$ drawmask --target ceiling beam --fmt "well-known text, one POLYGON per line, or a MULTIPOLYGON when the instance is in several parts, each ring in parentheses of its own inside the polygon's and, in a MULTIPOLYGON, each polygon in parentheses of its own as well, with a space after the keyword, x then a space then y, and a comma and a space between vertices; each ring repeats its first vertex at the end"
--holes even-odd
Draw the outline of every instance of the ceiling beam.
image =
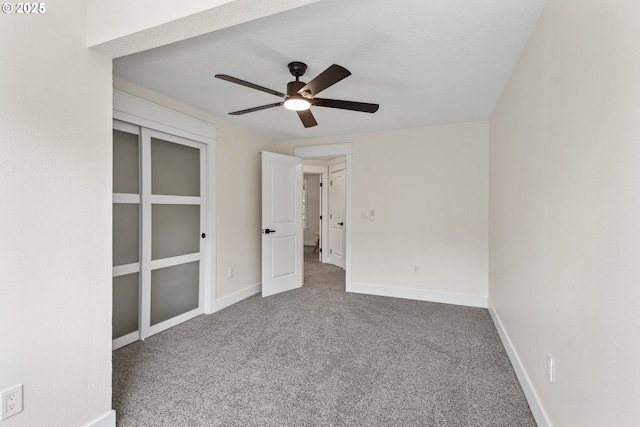
POLYGON ((114 58, 128 55, 190 38, 311 4, 320 0, 271 0, 267 2, 258 0, 195 0, 191 1, 159 0, 87 0, 87 46, 109 57, 114 58))

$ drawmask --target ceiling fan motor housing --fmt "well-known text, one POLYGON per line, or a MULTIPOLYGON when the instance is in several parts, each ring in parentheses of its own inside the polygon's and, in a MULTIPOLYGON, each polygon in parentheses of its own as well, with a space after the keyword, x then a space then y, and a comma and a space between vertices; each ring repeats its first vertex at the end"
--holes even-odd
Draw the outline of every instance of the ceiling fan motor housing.
POLYGON ((306 84, 306 83, 299 81, 292 81, 287 84, 287 96, 291 96, 298 93, 299 90, 303 88, 306 84))

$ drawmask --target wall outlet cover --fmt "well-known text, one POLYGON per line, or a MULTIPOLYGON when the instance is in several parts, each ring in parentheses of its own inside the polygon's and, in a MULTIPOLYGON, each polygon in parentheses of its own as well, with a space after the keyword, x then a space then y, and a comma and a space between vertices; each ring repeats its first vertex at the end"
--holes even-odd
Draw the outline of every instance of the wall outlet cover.
POLYGON ((1 412, 1 419, 3 420, 23 411, 23 386, 24 385, 20 384, 1 392, 1 398, 2 405, 1 412))

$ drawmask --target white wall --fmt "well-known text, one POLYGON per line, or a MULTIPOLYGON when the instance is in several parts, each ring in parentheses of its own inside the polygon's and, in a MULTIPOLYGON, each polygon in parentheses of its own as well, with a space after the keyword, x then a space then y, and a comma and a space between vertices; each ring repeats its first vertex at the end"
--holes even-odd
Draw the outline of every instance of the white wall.
POLYGON ((349 222, 352 227, 352 282, 372 289, 383 288, 397 296, 404 295, 402 289, 414 291, 411 295, 419 299, 431 299, 439 295, 451 302, 468 303, 457 299, 460 295, 471 296, 472 305, 486 305, 488 270, 487 212, 488 194, 488 156, 489 126, 487 122, 460 124, 297 141, 286 141, 278 144, 279 152, 291 154, 295 146, 348 142, 353 143, 353 216, 349 222), (375 221, 360 218, 362 210, 376 209, 375 221), (413 272, 416 264, 420 272, 413 272))
POLYGON ((622 0, 550 0, 491 120, 490 189, 490 301, 501 322, 553 426, 637 426, 640 421, 640 284, 640 25, 640 3, 622 0), (547 352, 555 358, 555 380, 551 384, 545 377, 547 352))
POLYGON ((249 288, 260 290, 257 286, 261 281, 261 180, 260 151, 275 151, 276 144, 268 139, 230 124, 214 116, 122 80, 114 78, 114 88, 138 97, 213 124, 217 127, 216 155, 217 159, 216 181, 217 185, 216 192, 216 247, 211 262, 217 265, 216 290, 213 296, 212 306, 218 301, 249 288), (228 267, 233 267, 235 273, 233 279, 228 277, 228 267))
POLYGON ((24 383, 24 411, 2 422, 2 426, 82 426, 111 411, 111 161, 111 60, 85 48, 85 2, 81 0, 47 3, 46 13, 39 15, 2 14, 0 29, 0 55, 2 59, 0 76, 0 391, 19 383, 24 383))

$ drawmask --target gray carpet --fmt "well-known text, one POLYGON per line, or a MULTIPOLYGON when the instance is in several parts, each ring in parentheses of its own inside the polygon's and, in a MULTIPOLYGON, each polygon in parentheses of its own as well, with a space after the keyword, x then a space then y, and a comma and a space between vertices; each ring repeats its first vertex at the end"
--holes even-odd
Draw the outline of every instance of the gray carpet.
POLYGON ((134 343, 113 352, 113 403, 119 426, 531 426, 536 425, 487 310, 449 305, 345 293, 344 272, 337 267, 319 264, 306 247, 305 285, 300 289, 262 299, 259 294, 212 315, 201 316, 140 342, 134 343))

